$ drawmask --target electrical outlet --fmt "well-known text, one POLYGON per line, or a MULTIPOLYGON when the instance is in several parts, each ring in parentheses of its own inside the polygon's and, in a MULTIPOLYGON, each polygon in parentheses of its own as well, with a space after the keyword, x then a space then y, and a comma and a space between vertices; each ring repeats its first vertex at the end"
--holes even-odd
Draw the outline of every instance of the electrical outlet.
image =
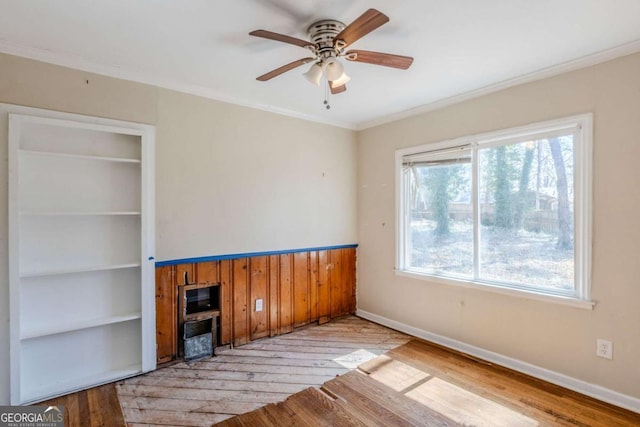
POLYGON ((597 349, 596 353, 598 357, 600 357, 612 360, 613 358, 613 343, 610 341, 602 339, 597 339, 597 349))
POLYGON ((255 304, 255 311, 257 312, 261 312, 263 309, 263 300, 261 299, 256 299, 255 304))

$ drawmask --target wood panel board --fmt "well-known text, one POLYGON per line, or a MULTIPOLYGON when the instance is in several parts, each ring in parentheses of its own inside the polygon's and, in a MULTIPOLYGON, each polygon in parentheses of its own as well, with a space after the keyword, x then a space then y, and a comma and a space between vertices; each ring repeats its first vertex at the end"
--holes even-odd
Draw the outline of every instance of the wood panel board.
POLYGON ((269 315, 269 336, 274 336, 279 335, 280 313, 280 309, 281 304, 280 299, 280 257, 276 255, 269 256, 269 304, 267 308, 269 315))
POLYGON ((320 324, 326 323, 330 318, 330 293, 329 270, 330 266, 329 255, 329 251, 324 250, 317 252, 317 272, 316 276, 317 282, 317 315, 319 323, 320 324))
POLYGON ((234 345, 241 345, 246 343, 250 340, 249 321, 249 315, 250 305, 249 300, 250 296, 249 291, 249 263, 247 258, 237 259, 232 261, 233 278, 232 297, 233 304, 232 311, 232 316, 233 324, 232 328, 233 334, 233 341, 234 345))
POLYGON ((293 283, 294 305, 294 327, 298 327, 306 325, 311 322, 310 311, 311 300, 310 289, 309 256, 308 252, 293 253, 293 283))
POLYGON ((250 309, 250 339, 254 340, 265 337, 269 335, 268 318, 270 302, 269 299, 269 268, 267 255, 266 256, 253 257, 249 259, 249 281, 250 297, 249 301, 250 309), (257 311, 256 300, 262 300, 262 304, 261 311, 257 311))
POLYGON ((156 337, 157 351, 156 356, 158 364, 170 361, 176 357, 177 353, 177 289, 174 282, 175 276, 175 268, 172 266, 156 267, 155 276, 156 328, 156 337))
POLYGON ((279 274, 279 335, 293 331, 294 316, 293 307, 294 307, 293 288, 293 254, 284 254, 279 256, 279 263, 280 267, 279 274))
POLYGON ((231 343, 232 339, 232 272, 231 270, 232 264, 231 260, 222 260, 219 264, 219 276, 221 285, 220 294, 221 301, 220 324, 220 345, 225 345, 231 343))
POLYGON ((176 272, 175 285, 183 285, 196 283, 196 268, 194 263, 186 263, 182 264, 178 264, 174 266, 176 272))
POLYGON ((203 283, 212 284, 220 282, 219 271, 219 261, 210 261, 206 262, 195 263, 195 275, 197 283, 203 283))
POLYGON ((318 321, 318 251, 312 251, 308 253, 309 257, 309 264, 308 262, 309 270, 309 287, 308 285, 309 293, 309 311, 310 323, 318 321))

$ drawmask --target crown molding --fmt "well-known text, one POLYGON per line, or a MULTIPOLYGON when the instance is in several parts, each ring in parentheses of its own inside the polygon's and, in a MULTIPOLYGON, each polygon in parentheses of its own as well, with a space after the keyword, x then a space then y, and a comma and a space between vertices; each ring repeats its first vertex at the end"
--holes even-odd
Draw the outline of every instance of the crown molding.
POLYGON ((129 70, 120 65, 102 64, 74 55, 55 52, 49 50, 19 45, 0 39, 0 52, 21 57, 106 76, 146 84, 231 104, 260 110, 312 122, 358 131, 401 120, 443 108, 522 84, 528 83, 599 64, 621 57, 640 52, 640 40, 635 41, 546 68, 521 76, 503 81, 413 108, 371 120, 354 123, 328 119, 266 104, 252 102, 224 94, 207 87, 186 84, 149 75, 139 71, 129 70))
POLYGON ((556 65, 544 68, 534 72, 486 86, 479 89, 463 93, 400 112, 392 114, 369 121, 357 123, 356 130, 362 130, 412 117, 476 98, 512 87, 536 81, 592 66, 635 53, 640 52, 640 39, 619 46, 556 65))
POLYGON ((10 43, 5 40, 0 39, 0 52, 7 54, 60 66, 73 69, 158 87, 239 106, 247 107, 303 120, 352 130, 356 130, 358 124, 324 118, 266 104, 252 102, 224 94, 210 88, 197 85, 186 84, 162 78, 138 71, 127 69, 119 65, 103 64, 75 55, 56 52, 50 50, 31 47, 10 43))

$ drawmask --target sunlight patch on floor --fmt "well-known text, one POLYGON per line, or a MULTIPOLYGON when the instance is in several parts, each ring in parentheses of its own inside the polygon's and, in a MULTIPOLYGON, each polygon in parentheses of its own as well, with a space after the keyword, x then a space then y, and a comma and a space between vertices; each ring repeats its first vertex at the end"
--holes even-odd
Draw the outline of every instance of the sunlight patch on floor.
POLYGON ((348 369, 355 369, 361 364, 373 359, 377 357, 377 355, 368 351, 363 349, 359 349, 346 355, 333 359, 333 361, 348 369))
POLYGON ((379 361, 384 362, 379 364, 376 368, 370 371, 369 376, 374 379, 390 387, 399 392, 413 387, 417 384, 431 377, 429 374, 398 361, 392 359, 387 356, 383 355, 369 362, 370 364, 375 361, 379 361))
POLYGON ((382 355, 359 366, 360 370, 369 375, 369 377, 393 389, 460 424, 470 426, 484 426, 491 427, 499 425, 530 427, 539 426, 538 422, 489 399, 480 396, 450 383, 421 370, 386 356, 382 355))
POLYGON ((492 427, 497 425, 520 426, 538 426, 538 422, 489 399, 482 397, 435 377, 405 394, 407 396, 461 424, 467 425, 492 427))

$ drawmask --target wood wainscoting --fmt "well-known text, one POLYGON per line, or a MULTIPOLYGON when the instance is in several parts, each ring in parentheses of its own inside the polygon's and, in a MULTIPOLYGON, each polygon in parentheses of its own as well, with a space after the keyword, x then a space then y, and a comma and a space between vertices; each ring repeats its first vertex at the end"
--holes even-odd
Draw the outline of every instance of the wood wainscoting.
POLYGON ((260 338, 288 333, 299 327, 315 322, 324 323, 331 319, 356 312, 356 248, 350 247, 333 249, 303 251, 200 262, 161 266, 156 268, 156 323, 157 357, 158 363, 169 362, 177 358, 177 302, 178 286, 184 284, 185 274, 190 283, 220 283, 220 316, 219 345, 241 345, 260 338), (256 311, 256 302, 260 298, 263 302, 262 311, 256 311))

